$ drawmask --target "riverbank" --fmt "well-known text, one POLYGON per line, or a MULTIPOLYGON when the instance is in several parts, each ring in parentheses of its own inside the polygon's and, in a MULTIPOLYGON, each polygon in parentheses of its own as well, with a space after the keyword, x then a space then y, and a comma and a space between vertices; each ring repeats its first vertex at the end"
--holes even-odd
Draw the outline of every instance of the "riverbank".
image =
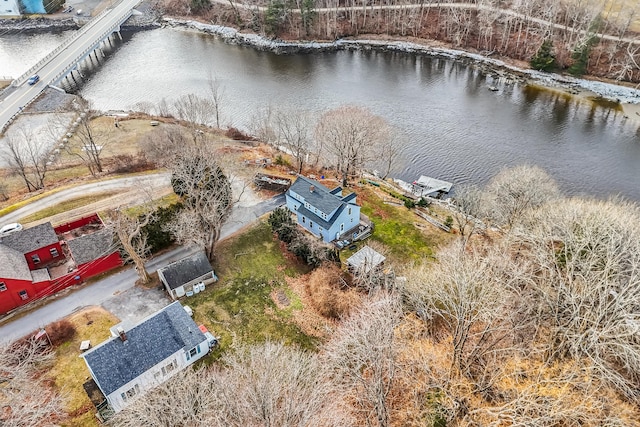
POLYGON ((217 36, 227 43, 248 46, 259 50, 273 52, 279 54, 288 54, 348 50, 371 50, 401 52, 454 60, 479 68, 484 72, 503 82, 533 84, 552 89, 561 90, 565 93, 587 99, 600 98, 619 104, 628 117, 640 121, 640 115, 634 114, 640 111, 640 90, 612 83, 578 78, 558 74, 542 72, 511 64, 504 61, 465 51, 449 48, 436 41, 419 40, 421 42, 369 38, 365 37, 341 39, 331 42, 303 42, 275 40, 252 33, 244 33, 230 27, 202 23, 197 21, 172 18, 164 18, 163 23, 169 27, 196 31, 217 36))

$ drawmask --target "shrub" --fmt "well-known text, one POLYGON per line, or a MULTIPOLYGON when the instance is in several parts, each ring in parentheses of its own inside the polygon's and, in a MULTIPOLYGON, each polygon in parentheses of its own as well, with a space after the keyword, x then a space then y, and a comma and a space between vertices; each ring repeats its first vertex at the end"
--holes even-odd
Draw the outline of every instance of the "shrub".
POLYGON ((311 304, 322 316, 335 319, 339 319, 348 316, 352 307, 357 304, 358 298, 356 292, 350 289, 345 291, 341 289, 342 282, 341 278, 342 272, 337 266, 331 265, 326 265, 314 271, 305 284, 307 292, 310 298, 311 304))
POLYGON ((114 162, 113 173, 130 173, 143 171, 155 168, 155 165, 147 160, 144 156, 120 155, 114 156, 114 162))
POLYGON ((429 207, 431 204, 431 202, 422 197, 418 200, 417 205, 417 206, 422 207, 429 207))
POLYGON ((293 240, 297 232, 295 224, 288 209, 283 207, 279 207, 274 210, 269 217, 268 221, 272 231, 277 234, 280 240, 288 244, 293 240))
POLYGON ((453 219, 450 215, 446 217, 444 224, 446 227, 451 228, 453 225, 453 219))
POLYGON ((234 140, 241 141, 249 141, 253 140, 253 138, 243 133, 243 132, 236 128, 232 127, 230 127, 225 133, 226 136, 234 140))
POLYGON ((286 159, 279 154, 278 154, 275 159, 274 164, 275 162, 275 165, 290 167, 291 167, 291 163, 286 159))
POLYGON ((166 230, 166 226, 175 219, 182 207, 182 203, 177 203, 164 207, 159 207, 155 212, 155 216, 143 229, 143 230, 147 237, 147 243, 151 252, 155 253, 172 245, 175 241, 173 235, 166 230))
POLYGON ((415 203, 414 201, 408 198, 404 197, 403 196, 404 206, 409 209, 410 209, 414 208, 416 204, 415 203))
POLYGON ((76 331, 75 326, 69 321, 64 319, 53 323, 46 327, 45 329, 53 346, 58 346, 67 341, 71 339, 75 335, 76 331))

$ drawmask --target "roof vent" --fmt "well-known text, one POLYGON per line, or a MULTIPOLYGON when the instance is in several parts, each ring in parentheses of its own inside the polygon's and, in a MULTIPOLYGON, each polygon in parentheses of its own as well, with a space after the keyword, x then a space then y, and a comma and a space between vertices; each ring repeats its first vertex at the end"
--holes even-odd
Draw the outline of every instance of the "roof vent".
POLYGON ((118 327, 117 330, 117 331, 122 342, 125 342, 127 339, 126 333, 122 327, 118 327))
POLYGON ((310 193, 313 193, 315 190, 315 186, 313 185, 312 184, 309 188, 310 193))

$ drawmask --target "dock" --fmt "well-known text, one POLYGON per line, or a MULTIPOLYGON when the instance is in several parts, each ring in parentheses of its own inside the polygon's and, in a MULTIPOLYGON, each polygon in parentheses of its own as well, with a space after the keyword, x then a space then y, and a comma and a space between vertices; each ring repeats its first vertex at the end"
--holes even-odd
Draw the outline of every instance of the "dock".
POLYGON ((429 177, 422 175, 419 179, 412 184, 414 189, 420 196, 429 195, 436 193, 448 193, 453 185, 453 184, 445 181, 434 178, 429 177))
POLYGON ((453 185, 452 183, 423 175, 420 178, 412 183, 408 183, 398 179, 394 179, 394 182, 402 188, 406 192, 419 197, 427 196, 436 197, 449 192, 453 185))

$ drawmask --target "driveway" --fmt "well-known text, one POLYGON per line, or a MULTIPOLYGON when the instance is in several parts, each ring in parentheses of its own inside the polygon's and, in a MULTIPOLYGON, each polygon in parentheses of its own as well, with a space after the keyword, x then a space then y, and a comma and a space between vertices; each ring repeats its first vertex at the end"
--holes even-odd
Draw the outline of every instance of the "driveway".
MULTIPOLYGON (((170 188, 170 172, 159 173, 126 177, 94 182, 73 187, 54 192, 23 207, 0 217, 0 224, 19 222, 20 219, 63 202, 69 200, 88 195, 116 191, 126 192, 127 195, 134 194, 137 200, 144 201, 148 196, 149 192, 155 189, 170 188), (146 191, 140 191, 140 189, 146 189, 146 191)), ((108 199, 112 206, 135 203, 130 197, 125 197, 121 194, 108 199)), ((89 205, 82 208, 94 213, 93 205, 89 205)), ((71 213, 65 213, 69 217, 71 213)))
MULTIPOLYGON (((127 319, 135 321, 144 316, 136 315, 137 306, 144 305, 145 292, 126 292, 134 287, 137 276, 133 267, 130 267, 79 289, 69 292, 45 305, 34 310, 14 320, 9 320, 0 327, 0 342, 7 342, 24 336, 46 325, 85 307, 93 305, 103 305, 107 307, 116 308, 116 315, 122 319, 125 314, 127 319)), ((256 204, 238 204, 233 210, 229 220, 223 227, 221 233, 221 239, 227 238, 253 222, 258 218, 283 204, 285 199, 283 194, 256 204)), ((173 250, 153 258, 146 263, 147 268, 150 273, 167 264, 185 257, 197 251, 196 247, 179 247, 173 250)))

